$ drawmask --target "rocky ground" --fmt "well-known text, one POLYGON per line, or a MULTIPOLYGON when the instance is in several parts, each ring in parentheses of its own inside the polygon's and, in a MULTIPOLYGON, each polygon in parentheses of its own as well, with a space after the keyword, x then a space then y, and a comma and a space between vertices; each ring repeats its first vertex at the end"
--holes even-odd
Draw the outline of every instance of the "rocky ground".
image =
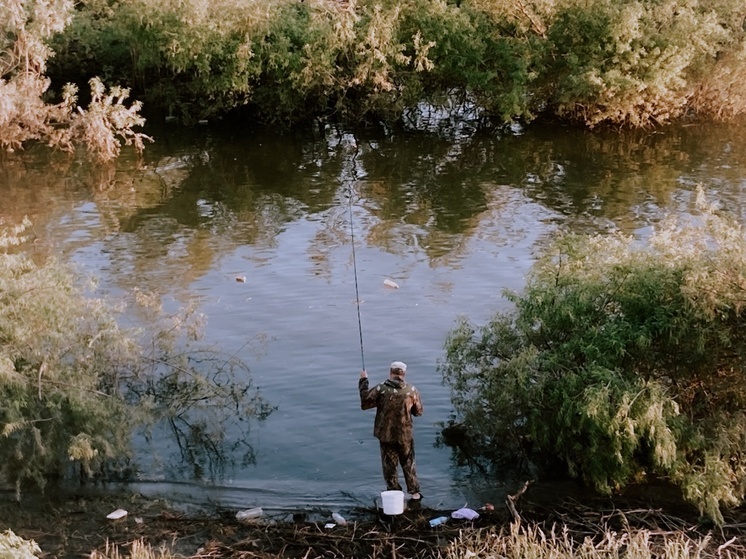
POLYGON ((250 523, 238 522, 235 510, 208 510, 181 512, 168 503, 131 494, 84 495, 80 494, 53 497, 25 496, 18 504, 8 492, 0 503, 0 529, 12 529, 16 534, 39 543, 45 558, 81 558, 115 545, 122 546, 122 553, 128 554, 127 546, 138 540, 186 557, 272 558, 277 557, 311 558, 316 557, 395 557, 417 558, 434 557, 462 531, 492 527, 507 528, 518 513, 522 522, 535 524, 547 529, 557 525, 565 525, 580 542, 585 537, 602 537, 605 530, 647 529, 659 534, 683 532, 693 537, 711 534, 713 549, 729 541, 728 550, 742 550, 746 558, 746 509, 728 512, 725 527, 717 528, 700 518, 696 510, 687 506, 668 502, 662 507, 641 495, 624 499, 567 500, 544 502, 528 493, 515 499, 514 511, 505 503, 496 503, 494 510, 482 510, 478 520, 451 520, 433 529, 428 521, 439 516, 449 516, 451 512, 429 509, 426 502, 408 507, 403 516, 389 517, 373 507, 347 512, 347 526, 325 527, 332 520, 329 511, 294 511, 265 515, 250 523), (106 515, 119 508, 127 510, 127 516, 117 520, 108 520, 106 515))

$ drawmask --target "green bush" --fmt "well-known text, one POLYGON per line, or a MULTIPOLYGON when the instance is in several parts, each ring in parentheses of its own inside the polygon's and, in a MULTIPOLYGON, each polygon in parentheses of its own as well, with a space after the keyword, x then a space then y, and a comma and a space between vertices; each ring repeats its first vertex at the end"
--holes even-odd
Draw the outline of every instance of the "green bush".
POLYGON ((163 107, 176 114, 211 116, 242 104, 249 94, 253 76, 259 72, 259 64, 254 52, 254 33, 261 32, 273 8, 257 2, 244 5, 231 1, 206 2, 194 1, 185 2, 141 0, 125 1, 89 0, 80 4, 70 25, 52 44, 57 54, 55 72, 81 81, 97 74, 108 82, 126 85, 136 90, 141 98, 157 107, 163 107))
POLYGON ((668 121, 690 110, 722 117, 739 115, 746 107, 733 79, 744 71, 744 7, 736 0, 721 0, 715 4, 685 1, 597 0, 462 0, 355 0, 259 1, 89 0, 79 5, 72 22, 54 42, 56 74, 88 79, 94 73, 111 82, 133 87, 146 102, 190 119, 220 116, 243 106, 261 120, 290 123, 331 116, 354 122, 370 120, 396 121, 423 101, 450 107, 471 103, 484 115, 506 122, 546 114, 592 126, 603 123, 638 127, 668 121))
POLYGON ((500 313, 480 328, 463 319, 449 335, 441 370, 451 390, 456 414, 443 436, 458 432, 463 450, 480 464, 527 461, 543 472, 561 471, 607 493, 650 478, 664 478, 680 486, 686 498, 715 520, 722 520, 720 507, 741 504, 746 484, 746 382, 742 373, 746 364, 746 335, 742 327, 746 305, 746 245, 742 229, 700 204, 703 210, 696 223, 682 224, 673 219, 661 225, 645 245, 622 235, 584 237, 567 235, 557 240, 536 264, 522 293, 506 294, 515 310, 500 313))
MULTIPOLYGON (((252 386, 244 365, 236 358, 223 358, 215 351, 193 346, 199 335, 201 317, 193 312, 170 316, 162 313, 155 296, 135 292, 139 312, 147 312, 146 330, 122 330, 117 319, 121 310, 102 300, 86 297, 75 276, 61 264, 52 260, 39 265, 28 257, 7 250, 20 242, 24 226, 0 231, 0 481, 13 484, 19 494, 25 486, 44 487, 49 480, 70 478, 72 465, 76 472, 91 476, 114 472, 130 466, 131 441, 135 428, 162 425, 169 426, 195 475, 226 462, 241 440, 233 442, 226 440, 226 426, 242 422, 247 430, 251 419, 263 419, 272 410, 252 386)), ((253 457, 250 446, 245 445, 248 459, 253 457)))
POLYGON ((687 111, 689 99, 705 68, 713 68, 717 56, 731 49, 736 30, 723 24, 722 15, 707 5, 696 2, 657 2, 606 0, 598 1, 579 0, 563 2, 558 8, 548 32, 549 53, 543 65, 552 88, 548 102, 559 116, 568 117, 591 126, 604 122, 637 127, 669 121, 687 111))

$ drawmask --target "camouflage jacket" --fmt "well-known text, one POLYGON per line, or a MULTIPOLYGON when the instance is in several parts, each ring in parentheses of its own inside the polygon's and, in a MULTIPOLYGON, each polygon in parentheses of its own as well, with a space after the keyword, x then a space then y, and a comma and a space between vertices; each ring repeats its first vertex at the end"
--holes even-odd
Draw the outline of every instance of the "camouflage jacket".
POLYGON ((412 416, 420 416, 423 412, 423 407, 419 393, 415 387, 402 380, 394 379, 388 379, 370 390, 367 378, 360 378, 359 383, 359 390, 362 410, 377 408, 374 426, 374 434, 381 442, 396 442, 400 443, 411 442, 413 438, 412 416))

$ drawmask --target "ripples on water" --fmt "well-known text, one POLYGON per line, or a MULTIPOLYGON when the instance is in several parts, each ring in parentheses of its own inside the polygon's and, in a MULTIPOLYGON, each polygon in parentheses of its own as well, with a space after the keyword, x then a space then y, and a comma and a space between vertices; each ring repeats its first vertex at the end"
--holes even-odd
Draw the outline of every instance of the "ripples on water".
POLYGON ((248 136, 239 131, 161 129, 149 132, 157 139, 140 162, 130 153, 112 167, 96 168, 41 150, 0 162, 0 216, 12 222, 28 214, 34 223, 34 242, 25 249, 40 258, 57 253, 87 274, 100 276, 100 293, 114 298, 135 287, 159 291, 168 307, 195 301, 208 318, 207 340, 246 360, 264 397, 278 407, 265 423, 252 431, 257 464, 227 471, 223 477, 195 481, 183 478, 178 462, 167 452, 145 465, 138 488, 147 493, 177 495, 188 501, 239 507, 258 505, 268 508, 369 506, 382 487, 377 443, 372 436, 373 412, 360 412, 356 386, 363 355, 372 380, 383 379, 392 359, 408 362, 411 380, 423 394, 426 415, 416 421, 417 463, 429 505, 458 506, 501 500, 507 481, 485 482, 454 466, 448 450, 434 447, 438 426, 450 413, 449 396, 436 370, 445 336, 460 314, 481 323, 506 306, 503 289, 520 289, 538 251, 561 229, 594 234, 617 230, 644 237, 664 214, 691 212, 695 187, 701 183, 726 211, 743 219, 746 147, 742 125, 666 128, 646 134, 599 133, 536 127, 490 134, 448 135, 415 132, 387 137, 333 133, 321 138, 260 134, 248 136), (364 356, 360 349, 350 226, 350 209, 354 236, 364 356), (384 286, 385 278, 397 282, 399 290, 384 286))

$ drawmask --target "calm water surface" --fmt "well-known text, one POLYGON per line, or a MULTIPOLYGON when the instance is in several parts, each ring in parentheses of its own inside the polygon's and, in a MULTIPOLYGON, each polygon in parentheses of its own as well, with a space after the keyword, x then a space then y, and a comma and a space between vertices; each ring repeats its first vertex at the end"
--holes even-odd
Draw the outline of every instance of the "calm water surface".
POLYGON ((209 129, 186 130, 164 127, 150 131, 156 140, 141 160, 129 152, 115 165, 94 167, 40 150, 0 161, 0 217, 13 222, 28 214, 34 224, 34 241, 26 249, 40 258, 55 253, 84 273, 100 277, 100 295, 116 298, 134 288, 158 291, 169 309, 193 302, 208 318, 206 340, 246 360, 261 394, 278 410, 251 431, 256 464, 232 469, 216 479, 192 480, 184 476, 175 457, 142 452, 143 479, 135 489, 199 504, 214 503, 230 507, 261 506, 268 510, 307 507, 342 509, 370 505, 382 487, 377 441, 372 437, 373 412, 360 411, 356 387, 363 359, 373 381, 384 380, 389 362, 403 359, 409 366, 409 378, 422 392, 426 414, 415 422, 417 460, 423 491, 430 506, 479 506, 486 501, 498 501, 516 486, 505 480, 482 481, 454 464, 448 449, 435 447, 438 425, 451 414, 449 395, 436 368, 447 333, 461 314, 481 323, 508 305, 501 295, 505 289, 520 290, 537 253, 560 229, 591 233, 619 230, 643 238, 665 214, 691 211, 695 186, 702 183, 711 198, 741 220, 746 219, 746 128, 742 124, 673 127, 646 134, 612 134, 539 127, 487 135, 419 133, 390 137, 329 131, 325 138, 209 129), (362 356, 356 304, 356 263, 363 341, 362 356), (384 279, 394 280, 400 289, 386 287, 384 279))

